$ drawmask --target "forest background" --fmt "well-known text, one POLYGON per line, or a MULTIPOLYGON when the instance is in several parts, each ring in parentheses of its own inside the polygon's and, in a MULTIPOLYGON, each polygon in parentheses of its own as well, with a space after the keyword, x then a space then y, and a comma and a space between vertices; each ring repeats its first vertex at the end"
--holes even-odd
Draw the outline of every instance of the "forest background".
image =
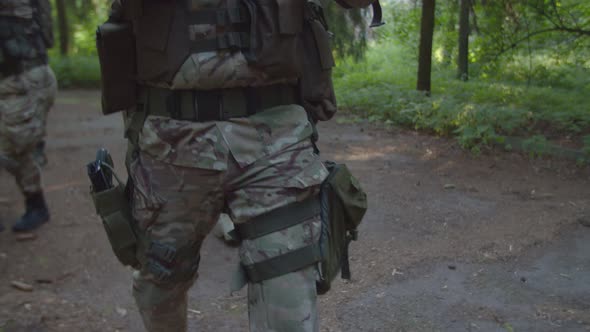
MULTIPOLYGON (((400 126, 429 133, 456 138, 461 146, 477 154, 494 147, 524 150, 532 156, 556 155, 577 160, 580 165, 590 163, 590 0, 382 0, 384 26, 369 28, 372 13, 371 9, 357 11, 343 10, 331 0, 325 0, 326 15, 332 32, 337 65, 334 71, 334 81, 340 109, 349 114, 338 121, 368 121, 390 126, 400 126)), ((94 40, 96 27, 107 18, 110 0, 52 0, 54 13, 54 33, 58 44, 51 51, 51 63, 62 88, 94 88, 100 86, 100 75, 94 40)))

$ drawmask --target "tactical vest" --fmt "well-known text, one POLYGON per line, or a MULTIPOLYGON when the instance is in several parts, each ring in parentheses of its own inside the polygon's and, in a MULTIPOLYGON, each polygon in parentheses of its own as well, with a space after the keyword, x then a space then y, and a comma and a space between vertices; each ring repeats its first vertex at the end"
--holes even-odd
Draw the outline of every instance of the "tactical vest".
POLYGON ((320 90, 307 85, 302 93, 312 92, 311 107, 330 108, 325 114, 332 114, 335 109, 330 73, 333 63, 329 42, 329 34, 321 13, 321 7, 313 1, 293 0, 198 0, 176 1, 152 0, 121 0, 113 9, 110 21, 98 28, 97 45, 101 65, 103 88, 103 111, 109 113, 133 106, 137 93, 133 85, 156 87, 179 91, 195 91, 261 87, 282 84, 297 85, 304 77, 313 78, 313 82, 321 85, 320 90), (326 102, 321 101, 326 97, 332 100, 326 102))
POLYGON ((273 82, 299 78, 301 71, 301 67, 297 57, 300 43, 298 38, 303 26, 303 13, 304 1, 298 0, 200 0, 178 1, 150 0, 121 0, 128 20, 132 22, 136 43, 137 79, 141 83, 168 87, 174 89, 209 89, 267 85, 273 82))
POLYGON ((53 46, 53 39, 51 19, 51 11, 49 0, 2 0, 0 4, 0 73, 4 76, 17 74, 28 69, 47 63, 47 48, 53 46))

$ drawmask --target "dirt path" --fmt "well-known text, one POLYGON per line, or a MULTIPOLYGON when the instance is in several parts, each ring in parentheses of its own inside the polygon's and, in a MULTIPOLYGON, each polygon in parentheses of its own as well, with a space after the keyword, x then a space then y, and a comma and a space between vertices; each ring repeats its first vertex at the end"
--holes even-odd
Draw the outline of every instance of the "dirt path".
MULTIPOLYGON (((548 161, 530 161, 517 154, 498 153, 475 158, 466 154, 449 141, 398 130, 379 130, 365 124, 346 124, 343 118, 320 126, 321 146, 325 158, 347 162, 368 191, 371 207, 361 228, 360 241, 352 245, 352 282, 337 282, 331 293, 321 299, 322 331, 590 331, 590 229, 579 225, 577 219, 590 216, 590 171, 564 162, 548 161)), ((92 91, 62 92, 50 117, 48 151, 50 162, 43 174, 53 221, 37 232, 37 240, 18 242, 10 232, 0 233, 0 331, 142 331, 140 319, 135 309, 130 290, 131 272, 116 262, 91 203, 83 165, 92 159, 97 148, 104 145, 111 151, 121 171, 125 147, 120 116, 100 117, 98 93, 92 91), (12 280, 21 280, 34 286, 33 292, 22 292, 9 287, 12 280)), ((210 237, 204 245, 199 280, 190 293, 190 331, 247 331, 247 310, 243 292, 229 297, 228 286, 230 273, 237 258, 235 250, 210 237)), ((12 178, 0 171, 0 217, 7 226, 22 212, 22 202, 12 178)))

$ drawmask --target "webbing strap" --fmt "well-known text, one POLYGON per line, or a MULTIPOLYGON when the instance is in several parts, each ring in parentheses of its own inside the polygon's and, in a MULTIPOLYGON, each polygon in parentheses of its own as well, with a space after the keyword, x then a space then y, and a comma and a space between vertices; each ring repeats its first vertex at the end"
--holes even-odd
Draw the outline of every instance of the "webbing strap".
MULTIPOLYGON (((145 115, 137 119, 142 127, 145 116, 149 115, 169 117, 177 120, 201 122, 212 121, 224 121, 232 118, 243 117, 260 112, 272 107, 298 103, 297 89, 293 86, 286 84, 276 84, 272 85, 253 88, 236 88, 205 90, 174 90, 145 86, 140 86, 138 104, 144 105, 145 115), (258 102, 249 103, 250 98, 258 102)), ((136 118, 134 114, 131 123, 136 118)), ((138 108, 138 112, 143 110, 138 108)))
POLYGON ((196 52, 205 52, 221 50, 228 49, 233 50, 244 49, 249 48, 250 44, 250 38, 248 33, 242 32, 227 32, 212 38, 203 39, 192 41, 190 43, 191 51, 196 52))
POLYGON ((272 233, 279 231, 298 224, 312 217, 319 215, 320 211, 320 202, 317 196, 313 196, 303 201, 293 203, 284 207, 273 210, 260 216, 256 217, 244 224, 240 224, 236 225, 236 229, 241 239, 254 239, 272 233))
POLYGON ((189 24, 207 24, 219 26, 225 26, 234 24, 247 23, 249 20, 249 14, 244 8, 234 7, 236 8, 210 9, 203 9, 189 13, 189 24))
POLYGON ((279 256, 276 256, 267 260, 249 265, 242 265, 247 275, 250 282, 255 283, 299 270, 314 263, 320 262, 321 258, 320 250, 318 244, 314 244, 295 250, 279 256))

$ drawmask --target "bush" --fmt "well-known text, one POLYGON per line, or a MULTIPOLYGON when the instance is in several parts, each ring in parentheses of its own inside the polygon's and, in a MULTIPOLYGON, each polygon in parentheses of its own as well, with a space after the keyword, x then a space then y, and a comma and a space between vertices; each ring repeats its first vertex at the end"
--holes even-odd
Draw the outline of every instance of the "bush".
POLYGON ((56 75, 60 88, 96 88, 100 87, 100 69, 97 57, 91 56, 72 56, 70 57, 54 57, 50 59, 50 64, 56 75))
MULTIPOLYGON (((392 123, 437 134, 456 137, 461 145, 477 152, 483 147, 495 143, 502 143, 505 136, 564 136, 568 135, 581 136, 590 133, 590 103, 587 97, 590 93, 590 87, 586 82, 590 69, 581 65, 574 71, 569 64, 549 70, 539 69, 536 80, 516 75, 516 64, 509 63, 497 68, 494 77, 474 77, 469 82, 456 81, 454 69, 439 63, 433 63, 432 83, 433 89, 431 98, 415 91, 417 65, 412 51, 391 40, 371 46, 364 61, 359 63, 343 60, 337 66, 334 83, 340 107, 373 121, 392 123), (503 70, 512 71, 507 80, 500 80, 503 70), (561 79, 552 79, 550 75, 565 74, 561 79)), ((538 143, 542 140, 537 137, 534 143, 538 143)))

